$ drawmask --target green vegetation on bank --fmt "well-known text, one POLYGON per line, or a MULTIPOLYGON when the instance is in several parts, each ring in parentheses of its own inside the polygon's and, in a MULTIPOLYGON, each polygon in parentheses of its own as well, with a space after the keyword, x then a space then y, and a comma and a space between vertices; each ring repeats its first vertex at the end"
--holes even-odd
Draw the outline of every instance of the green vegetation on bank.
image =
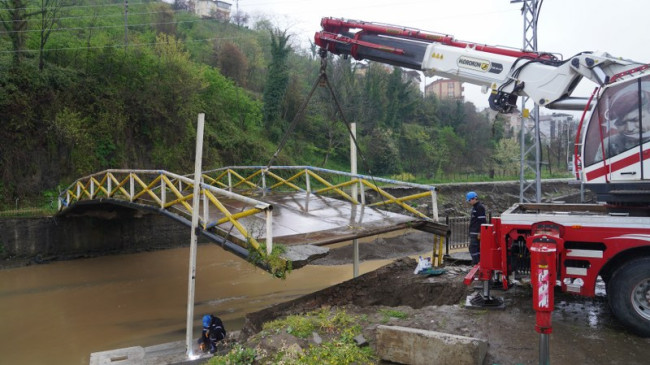
MULTIPOLYGON (((79 177, 110 168, 163 169, 184 174, 192 170, 197 114, 206 113, 206 124, 203 167, 209 169, 230 165, 258 165, 268 163, 286 134, 319 73, 320 60, 315 51, 302 49, 295 43, 296 36, 262 18, 238 25, 228 21, 197 17, 185 9, 180 1, 172 5, 155 1, 130 3, 126 22, 123 1, 113 0, 99 4, 91 0, 0 0, 0 8, 0 116, 0 173, 0 210, 51 205, 59 191, 79 177)), ((360 154, 359 173, 383 176, 406 174, 421 183, 471 179, 478 176, 496 179, 518 176, 519 146, 504 118, 477 112, 474 104, 440 100, 433 96, 422 97, 417 80, 403 70, 372 62, 362 63, 330 56, 327 70, 344 115, 339 112, 326 89, 318 87, 274 164, 302 164, 347 170, 350 143, 344 121, 356 122, 360 154)), ((567 171, 561 149, 550 149, 548 171, 567 171)))
POLYGON ((358 347, 353 338, 361 334, 361 323, 367 322, 366 318, 348 313, 342 309, 322 308, 317 310, 300 315, 291 315, 284 318, 265 323, 262 331, 251 338, 246 344, 258 344, 254 348, 237 345, 227 354, 223 356, 216 356, 209 361, 209 365, 263 364, 311 365, 330 364, 374 364, 377 360, 373 350, 368 346, 358 347), (303 340, 313 339, 315 333, 322 339, 321 343, 311 343, 304 348, 296 345, 287 344, 278 351, 269 352, 260 344, 268 338, 273 342, 273 335, 286 335, 303 340))

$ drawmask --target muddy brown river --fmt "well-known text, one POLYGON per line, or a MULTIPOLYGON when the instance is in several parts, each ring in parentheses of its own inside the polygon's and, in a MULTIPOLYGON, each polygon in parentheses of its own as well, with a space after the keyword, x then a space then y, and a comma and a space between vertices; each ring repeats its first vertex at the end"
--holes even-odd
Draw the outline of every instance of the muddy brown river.
MULTIPOLYGON (((0 364, 88 364, 90 353, 132 346, 147 346, 185 339, 189 247, 160 251, 59 262, 0 271, 0 313, 2 317, 0 328, 0 364)), ((275 303, 282 302, 352 278, 352 266, 310 266, 293 271, 285 281, 276 278, 214 245, 200 245, 198 250, 195 304, 195 336, 200 333, 198 318, 205 313, 213 313, 222 317, 228 330, 240 329, 245 315, 275 303)), ((361 264, 360 274, 376 269, 389 261, 374 261, 361 264)))

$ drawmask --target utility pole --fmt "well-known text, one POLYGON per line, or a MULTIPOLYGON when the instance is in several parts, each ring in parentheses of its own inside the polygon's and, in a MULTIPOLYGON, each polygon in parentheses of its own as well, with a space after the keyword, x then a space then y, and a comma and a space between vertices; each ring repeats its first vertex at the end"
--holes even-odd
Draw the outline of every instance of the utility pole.
POLYGON ((125 29, 125 38, 124 43, 125 51, 128 46, 128 0, 124 0, 124 9, 125 29))
MULTIPOLYGON (((521 109, 522 113, 521 123, 520 150, 521 154, 520 169, 520 203, 532 201, 526 197, 527 190, 534 190, 535 194, 534 202, 541 203, 541 146, 539 122, 539 106, 533 99, 534 105, 533 112, 529 113, 526 108, 526 104, 529 98, 523 96, 521 109), (526 120, 529 119, 533 122, 533 126, 528 130, 534 134, 534 140, 529 148, 525 145, 526 127, 526 120), (528 170, 534 171, 535 175, 535 181, 531 182, 527 181, 525 175, 528 170), (535 153, 535 165, 531 166, 528 162, 528 157, 531 153, 535 153)), ((537 21, 543 0, 510 0, 510 3, 523 3, 521 11, 524 19, 523 46, 523 50, 537 52, 537 21)))

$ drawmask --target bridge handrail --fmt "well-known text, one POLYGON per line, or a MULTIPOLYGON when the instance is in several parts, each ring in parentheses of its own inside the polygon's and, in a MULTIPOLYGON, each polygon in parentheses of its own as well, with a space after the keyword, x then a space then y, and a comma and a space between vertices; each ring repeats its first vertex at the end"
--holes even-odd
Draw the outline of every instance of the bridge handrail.
MULTIPOLYGON (((189 186, 193 186, 194 182, 193 178, 187 177, 194 175, 181 175, 164 170, 129 169, 107 169, 102 171, 79 178, 76 180, 60 193, 59 198, 59 203, 61 203, 62 195, 76 186, 78 182, 86 181, 94 177, 107 175, 108 174, 127 174, 131 173, 140 174, 147 174, 166 175, 183 182, 189 186)), ((200 186, 206 189, 219 194, 242 202, 256 207, 261 210, 272 209, 271 205, 267 203, 247 197, 219 188, 201 182, 200 186)), ((60 206, 58 210, 62 210, 60 206)))
POLYGON ((437 190, 435 186, 419 184, 372 176, 345 172, 310 166, 229 166, 201 172, 205 179, 228 189, 233 189, 243 185, 252 189, 269 190, 285 185, 297 191, 311 191, 309 177, 312 177, 326 187, 313 192, 319 194, 331 191, 335 192, 344 199, 350 201, 355 204, 359 204, 355 194, 348 195, 342 188, 357 185, 361 191, 361 204, 365 205, 364 187, 371 189, 382 197, 382 201, 371 204, 368 206, 376 206, 394 204, 416 216, 428 221, 439 222, 437 203, 437 190), (378 186, 378 182, 418 189, 426 191, 411 195, 397 198, 378 186), (405 203, 407 201, 427 197, 431 196, 431 218, 405 203), (334 185, 322 178, 316 173, 321 173, 348 177, 352 180, 334 185), (295 170, 299 172, 289 178, 285 179, 273 173, 272 170, 295 170), (306 190, 291 182, 305 174, 306 190), (265 177, 267 175, 279 181, 271 187, 267 187, 265 177), (234 170, 247 170, 255 172, 247 177, 243 177, 234 170), (261 175, 261 186, 251 182, 252 178, 261 175), (232 185, 231 175, 240 180, 232 185), (227 175, 228 179, 228 184, 219 181, 227 175), (214 179, 210 174, 220 173, 214 179))
POLYGON ((307 170, 323 172, 355 178, 359 178, 367 180, 372 180, 385 183, 411 187, 426 190, 436 190, 438 189, 434 186, 407 182, 379 177, 374 177, 369 175, 357 174, 310 166, 230 166, 204 171, 203 174, 219 171, 225 171, 229 169, 242 169, 257 170, 255 169, 264 170, 307 170))
MULTIPOLYGON (((101 196, 118 200, 125 200, 134 205, 136 200, 143 204, 157 206, 162 210, 169 210, 174 209, 176 205, 182 205, 179 216, 182 216, 184 206, 186 215, 191 214, 193 210, 189 202, 194 192, 184 193, 183 184, 188 188, 194 185, 194 179, 163 170, 127 169, 109 169, 85 176, 76 180, 60 193, 58 200, 58 210, 61 211, 75 201, 96 199, 101 196), (168 202, 166 198, 167 189, 176 196, 176 200, 168 202), (150 182, 146 183, 138 176, 152 176, 157 176, 150 182), (115 175, 125 176, 120 182, 115 175), (140 198, 147 195, 154 201, 140 198), (179 182, 179 188, 174 187, 175 182, 179 182), (138 186, 140 190, 136 193, 138 186)), ((266 214, 263 219, 266 223, 266 250, 269 255, 272 250, 272 205, 258 200, 247 197, 200 182, 200 194, 205 197, 201 219, 201 224, 204 230, 209 230, 221 224, 228 222, 240 232, 249 244, 259 251, 263 248, 238 220, 261 212, 266 214), (215 196, 216 195, 239 201, 252 208, 235 213, 231 213, 215 196), (209 209, 210 205, 215 206, 224 216, 213 222, 209 222, 210 216, 209 209)))

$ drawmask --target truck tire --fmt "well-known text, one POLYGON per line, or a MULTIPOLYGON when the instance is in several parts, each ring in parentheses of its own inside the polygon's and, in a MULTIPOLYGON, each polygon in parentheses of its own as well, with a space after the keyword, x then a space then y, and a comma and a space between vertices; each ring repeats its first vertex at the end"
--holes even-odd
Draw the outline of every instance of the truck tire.
POLYGON ((646 337, 650 337, 650 257, 636 259, 628 262, 615 271, 608 283, 607 287, 608 291, 607 295, 610 307, 616 318, 632 331, 641 336, 646 337))

